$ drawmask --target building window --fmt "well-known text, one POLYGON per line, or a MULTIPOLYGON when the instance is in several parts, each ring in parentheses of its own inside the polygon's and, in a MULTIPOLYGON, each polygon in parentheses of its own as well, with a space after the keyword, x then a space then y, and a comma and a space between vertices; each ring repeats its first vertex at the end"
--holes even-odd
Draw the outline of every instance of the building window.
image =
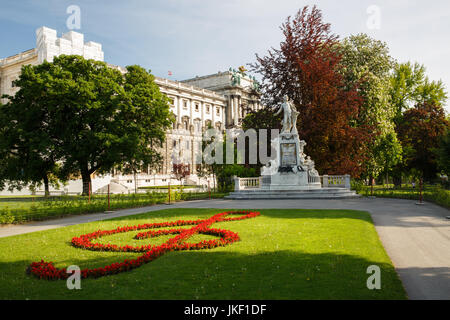
POLYGON ((220 115, 220 109, 218 106, 216 109, 216 114, 219 115, 220 115))
POLYGON ((183 109, 187 110, 188 106, 188 101, 187 100, 183 100, 183 109))
POLYGON ((170 107, 173 107, 171 108, 175 107, 174 102, 174 98, 173 97, 169 97, 169 101, 170 107))
POLYGON ((195 112, 198 112, 199 110, 199 105, 197 102, 195 105, 195 112))
POLYGON ((127 180, 127 183, 132 183, 132 180, 127 180))
POLYGON ((189 150, 190 148, 190 141, 186 141, 186 149, 189 150))
POLYGON ((173 147, 176 148, 177 144, 177 140, 173 140, 173 147))
POLYGON ((209 114, 210 112, 210 105, 206 105, 206 113, 209 114))
POLYGON ((15 86, 15 84, 13 80, 11 83, 11 87, 14 88, 15 86))

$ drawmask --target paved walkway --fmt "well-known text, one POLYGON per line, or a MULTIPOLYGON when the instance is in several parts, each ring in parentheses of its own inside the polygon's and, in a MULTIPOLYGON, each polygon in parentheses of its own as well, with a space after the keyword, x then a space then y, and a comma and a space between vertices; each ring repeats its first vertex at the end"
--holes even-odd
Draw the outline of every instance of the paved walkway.
POLYGON ((213 208, 236 209, 273 209, 277 208, 292 209, 300 208, 309 209, 350 209, 367 211, 371 213, 377 232, 403 283, 410 299, 445 299, 450 300, 450 221, 445 217, 450 215, 450 210, 428 203, 423 206, 417 206, 414 201, 395 199, 372 199, 360 198, 358 199, 332 200, 213 200, 205 200, 176 203, 170 206, 160 205, 150 207, 122 210, 107 214, 94 214, 82 216, 77 216, 22 225, 0 228, 0 237, 4 237, 77 224, 152 211, 170 208, 213 208))

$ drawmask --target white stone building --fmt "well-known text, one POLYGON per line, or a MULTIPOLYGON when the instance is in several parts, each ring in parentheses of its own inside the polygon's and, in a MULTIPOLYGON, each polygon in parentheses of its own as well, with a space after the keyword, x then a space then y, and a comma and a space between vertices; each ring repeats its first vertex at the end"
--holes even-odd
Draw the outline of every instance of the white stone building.
MULTIPOLYGON (((170 180, 172 184, 177 183, 172 173, 174 157, 183 158, 189 164, 191 175, 183 183, 206 185, 209 180, 201 179, 196 175, 198 167, 195 160, 196 155, 202 143, 202 133, 206 128, 211 127, 222 130, 240 126, 240 122, 248 109, 256 110, 260 108, 256 80, 243 72, 232 70, 185 80, 181 82, 155 77, 155 81, 159 85, 161 92, 167 95, 171 103, 170 107, 176 118, 173 129, 168 132, 162 151, 164 160, 160 168, 156 169, 144 168, 138 176, 126 176, 114 171, 111 175, 99 177, 93 177, 92 188, 94 192, 113 179, 131 190, 145 186, 167 185, 170 180)), ((51 62, 55 56, 63 54, 77 54, 89 59, 104 61, 104 55, 101 44, 92 41, 84 42, 84 34, 71 31, 58 38, 57 31, 46 27, 41 27, 36 32, 36 48, 18 54, 4 59, 0 59, 0 95, 5 94, 13 95, 19 89, 14 87, 13 81, 19 77, 22 65, 37 65, 46 60, 51 62)), ((64 188, 66 192, 75 193, 81 192, 81 180, 72 181, 64 188)), ((110 65, 124 72, 125 68, 110 65)), ((4 190, 1 194, 11 194, 4 190)))

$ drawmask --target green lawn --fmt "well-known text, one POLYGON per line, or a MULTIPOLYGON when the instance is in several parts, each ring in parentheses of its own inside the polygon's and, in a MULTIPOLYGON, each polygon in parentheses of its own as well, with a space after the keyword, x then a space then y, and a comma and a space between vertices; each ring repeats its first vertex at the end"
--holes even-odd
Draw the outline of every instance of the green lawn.
MULTIPOLYGON (((378 237, 369 214, 365 212, 336 210, 260 210, 261 216, 248 220, 215 223, 212 228, 226 229, 239 233, 241 240, 228 246, 209 250, 169 252, 156 260, 131 271, 95 279, 82 279, 81 290, 67 290, 65 280, 53 281, 41 280, 26 274, 25 270, 32 261, 51 261, 59 268, 75 265, 85 268, 100 267, 141 255, 136 253, 119 253, 88 251, 70 246, 70 238, 101 229, 107 230, 121 226, 145 223, 210 218, 213 214, 227 210, 209 209, 169 209, 161 211, 73 226, 0 239, 0 299, 402 299, 406 298, 404 289, 378 237), (381 290, 368 290, 366 286, 368 275, 365 270, 371 265, 378 265, 381 269, 381 290)), ((99 238, 103 243, 130 244, 162 243, 172 236, 141 240, 134 240, 135 231, 99 238)), ((212 237, 197 234, 189 242, 212 237)))

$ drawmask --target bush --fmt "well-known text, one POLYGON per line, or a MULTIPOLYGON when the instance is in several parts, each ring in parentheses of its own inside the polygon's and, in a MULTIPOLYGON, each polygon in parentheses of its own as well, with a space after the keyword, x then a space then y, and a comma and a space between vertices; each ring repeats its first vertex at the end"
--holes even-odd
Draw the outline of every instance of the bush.
MULTIPOLYGON (((387 189, 376 186, 373 190, 373 194, 377 197, 392 198, 396 198, 414 200, 419 200, 419 189, 417 185, 416 188, 408 187, 399 188, 391 189, 387 189)), ((445 207, 450 209, 450 190, 446 190, 440 186, 424 186, 423 191, 423 198, 425 201, 429 201, 445 207)), ((371 190, 370 186, 364 186, 357 192, 360 194, 366 196, 371 196, 371 190)))
MULTIPOLYGON (((66 196, 50 198, 42 201, 37 201, 27 207, 13 208, 12 209, 7 207, 0 209, 0 224, 21 223, 28 221, 35 221, 66 216, 69 215, 93 213, 106 211, 108 208, 108 198, 104 195, 97 195, 90 198, 90 202, 88 197, 78 196, 74 197, 66 196)), ((111 195, 109 201, 109 208, 113 210, 137 207, 148 206, 165 203, 169 202, 169 194, 166 192, 148 192, 144 194, 111 195)), ((209 198, 209 193, 185 193, 180 190, 171 190, 170 195, 170 201, 173 202, 184 200, 205 199, 209 198)), ((225 196, 225 194, 216 194, 212 193, 211 196, 216 198, 225 196)))

